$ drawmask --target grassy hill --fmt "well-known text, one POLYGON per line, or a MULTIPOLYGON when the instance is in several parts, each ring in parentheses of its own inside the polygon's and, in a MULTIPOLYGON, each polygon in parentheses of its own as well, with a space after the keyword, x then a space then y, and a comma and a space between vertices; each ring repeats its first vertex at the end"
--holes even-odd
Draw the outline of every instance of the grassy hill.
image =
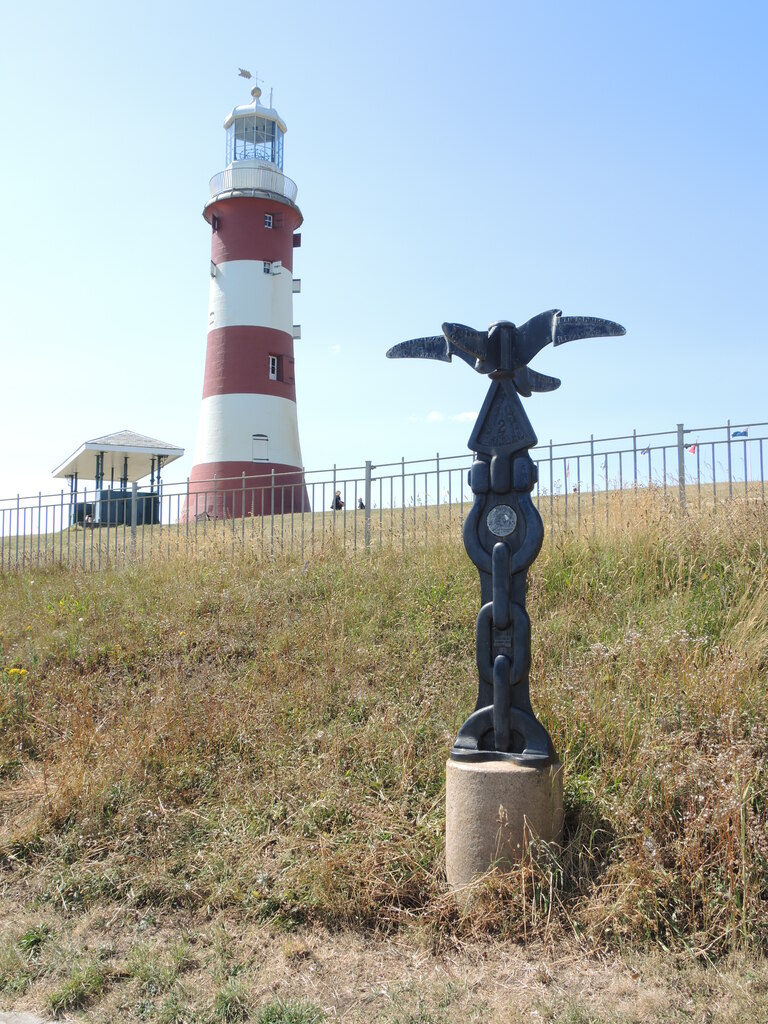
MULTIPOLYGON (((330 544, 307 559, 239 556, 205 560, 182 555, 89 573, 49 566, 0 578, 0 1001, 64 1012, 84 1007, 101 1019, 319 1020, 319 1006, 287 1000, 260 984, 243 950, 250 941, 277 943, 289 978, 310 970, 312 934, 372 943, 414 938, 433 955, 477 943, 487 950, 519 942, 574 949, 584 956, 652 957, 660 949, 688 962, 738 962, 758 987, 767 984, 762 957, 768 947, 768 701, 768 511, 762 504, 732 503, 687 514, 651 495, 609 527, 550 535, 530 575, 529 610, 533 625, 532 701, 565 765, 566 828, 563 847, 531 854, 515 873, 482 879, 470 910, 458 909, 444 879, 444 768, 448 747, 475 700, 474 622, 480 600, 476 573, 456 538, 408 548, 348 553, 330 544)), ((418 991, 379 1019, 451 1020, 460 1000, 424 1004, 418 991)), ((750 991, 738 1005, 741 1020, 755 995, 750 991)))

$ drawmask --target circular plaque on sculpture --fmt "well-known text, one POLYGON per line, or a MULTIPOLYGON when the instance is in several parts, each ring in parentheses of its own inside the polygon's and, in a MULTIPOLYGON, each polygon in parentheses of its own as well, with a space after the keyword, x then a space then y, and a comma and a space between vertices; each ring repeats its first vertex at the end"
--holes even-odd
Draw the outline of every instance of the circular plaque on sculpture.
POLYGON ((501 504, 494 507, 488 514, 486 521, 489 531, 497 537, 505 537, 514 532, 517 521, 517 516, 514 510, 509 505, 501 504))

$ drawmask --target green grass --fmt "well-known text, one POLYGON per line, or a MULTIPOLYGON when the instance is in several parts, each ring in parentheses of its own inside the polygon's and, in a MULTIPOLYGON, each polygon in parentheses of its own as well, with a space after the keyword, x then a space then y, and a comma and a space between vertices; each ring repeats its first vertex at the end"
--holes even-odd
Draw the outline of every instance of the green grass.
MULTIPOLYGON (((333 546, 309 558, 193 560, 179 557, 90 573, 47 567, 0 577, 0 870, 7 894, 28 894, 37 919, 0 946, 0 990, 12 996, 45 976, 53 986, 50 1008, 61 1013, 99 999, 112 976, 96 964, 66 973, 52 954, 51 922, 129 910, 187 922, 224 913, 287 933, 308 924, 376 932, 420 925, 436 943, 480 936, 524 940, 576 935, 591 949, 671 949, 709 960, 741 950, 759 956, 768 949, 768 802, 766 795, 768 628, 768 510, 739 502, 682 516, 673 506, 648 499, 625 523, 549 537, 530 575, 529 609, 533 625, 532 701, 565 765, 566 830, 562 847, 533 854, 513 876, 491 876, 468 911, 456 907, 444 879, 444 766, 447 749, 475 700, 474 622, 480 600, 476 572, 457 541, 347 555, 333 546)), ((184 950, 158 959, 138 941, 118 974, 157 1015, 178 1016, 180 975, 188 969, 184 950)), ((255 1012, 221 947, 213 1017, 229 1021, 255 1012)))
POLYGON ((102 994, 108 982, 107 976, 101 968, 94 964, 76 965, 66 979, 49 995, 48 1006, 52 1013, 57 1016, 68 1011, 79 1010, 86 1006, 93 1000, 102 994))
POLYGON ((319 1024, 325 1017, 322 1011, 308 1003, 296 1002, 285 1002, 277 1000, 260 1007, 255 1016, 256 1024, 319 1024))

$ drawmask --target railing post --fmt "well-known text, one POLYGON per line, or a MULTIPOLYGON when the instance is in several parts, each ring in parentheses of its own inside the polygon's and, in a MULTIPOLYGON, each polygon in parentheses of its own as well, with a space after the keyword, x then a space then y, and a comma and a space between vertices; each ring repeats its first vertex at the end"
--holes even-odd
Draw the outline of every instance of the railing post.
POLYGON ((136 545, 137 521, 138 499, 138 482, 132 482, 131 497, 131 541, 132 557, 135 557, 136 545))
POLYGON ((436 483, 437 505, 437 526, 439 531, 440 519, 440 458, 439 451, 436 455, 436 483))
POLYGON ((37 527, 37 545, 36 562, 39 566, 40 555, 41 539, 42 502, 42 494, 40 490, 38 493, 38 504, 37 527))
POLYGON ((732 466, 731 435, 731 422, 729 418, 727 421, 727 455, 728 473, 729 497, 733 498, 732 466))
POLYGON ((401 483, 402 487, 401 510, 401 542, 402 550, 405 551, 405 458, 401 456, 401 483))
POLYGON ((305 522, 306 500, 308 496, 306 484, 306 475, 304 470, 302 467, 302 480, 301 485, 302 489, 301 494, 301 557, 304 558, 305 544, 305 522))
POLYGON ((685 478, 684 451, 684 424, 678 422, 677 427, 678 470, 679 494, 680 506, 684 511, 686 507, 685 478))
POLYGON ((63 544, 64 522, 64 492, 61 488, 60 497, 60 512, 59 551, 59 565, 63 564, 63 544))
POLYGON ((549 444, 549 471, 550 493, 550 536, 554 536, 554 478, 553 455, 553 443, 551 438, 549 444))
POLYGON ((274 554, 275 524, 275 469, 271 468, 271 511, 270 534, 270 554, 274 554))
POLYGON ((87 512, 86 514, 87 506, 87 486, 83 490, 83 536, 82 559, 82 568, 85 569, 86 545, 86 526, 87 512))
POLYGON ((371 493, 372 471, 372 462, 366 459, 365 466, 364 495, 365 510, 364 521, 364 542, 366 550, 370 548, 371 536, 370 522, 371 514, 371 493))

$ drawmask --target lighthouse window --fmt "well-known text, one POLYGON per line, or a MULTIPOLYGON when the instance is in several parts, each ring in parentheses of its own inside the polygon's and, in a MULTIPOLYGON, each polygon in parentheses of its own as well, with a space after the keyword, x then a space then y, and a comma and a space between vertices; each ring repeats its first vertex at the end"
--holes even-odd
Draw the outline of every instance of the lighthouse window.
POLYGON ((266 275, 271 273, 271 262, 267 261, 263 261, 263 271, 266 275))
POLYGON ((264 214, 264 226, 268 229, 272 229, 273 225, 273 218, 272 214, 264 214))
POLYGON ((246 115, 235 120, 227 130, 227 163, 242 160, 257 160, 276 164, 282 171, 283 157, 283 132, 275 121, 255 115, 246 115))
POLYGON ((274 381, 278 380, 279 357, 275 355, 269 355, 269 379, 274 381))

